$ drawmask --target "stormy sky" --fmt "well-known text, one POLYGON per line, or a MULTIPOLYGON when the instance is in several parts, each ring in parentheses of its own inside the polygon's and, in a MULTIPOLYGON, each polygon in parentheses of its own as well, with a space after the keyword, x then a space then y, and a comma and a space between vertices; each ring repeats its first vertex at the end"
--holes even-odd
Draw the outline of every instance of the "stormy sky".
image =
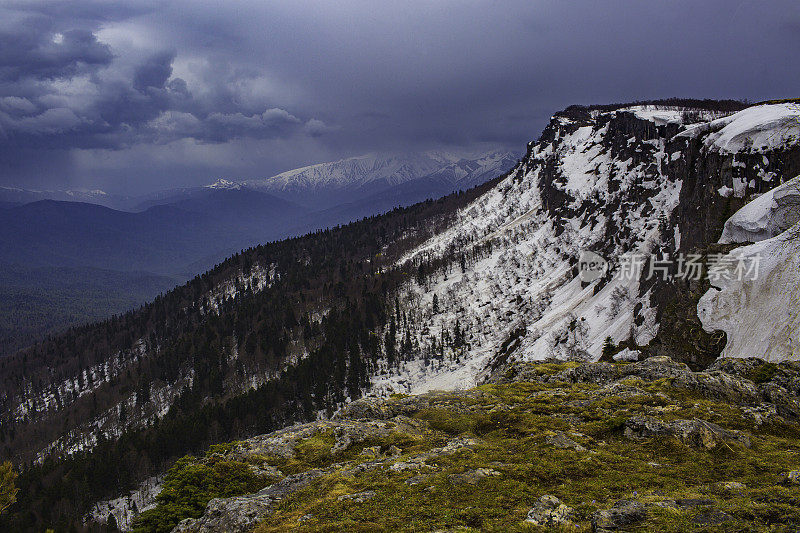
POLYGON ((100 188, 112 192, 133 194, 171 187, 210 183, 220 177, 239 179, 265 177, 293 167, 375 151, 399 151, 451 146, 499 145, 521 151, 527 141, 535 139, 553 112, 574 103, 605 103, 675 96, 749 99, 753 101, 800 95, 800 4, 795 0, 743 1, 451 0, 224 1, 4 1, 0 3, 0 185, 33 188, 100 188))

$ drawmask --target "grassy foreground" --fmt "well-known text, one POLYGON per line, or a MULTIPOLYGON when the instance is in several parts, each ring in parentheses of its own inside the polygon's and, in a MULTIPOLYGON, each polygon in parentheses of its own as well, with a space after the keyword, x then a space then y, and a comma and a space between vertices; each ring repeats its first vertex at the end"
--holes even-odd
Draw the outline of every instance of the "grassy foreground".
MULTIPOLYGON (((800 524, 800 487, 787 473, 800 469, 800 426, 781 416, 754 416, 755 408, 711 398, 709 394, 674 386, 672 378, 648 380, 633 376, 602 385, 588 382, 568 383, 558 378, 575 363, 528 364, 526 381, 484 385, 470 391, 427 395, 424 402, 397 396, 386 403, 404 406, 402 415, 387 418, 389 431, 366 436, 343 447, 335 427, 320 424, 311 436, 295 441, 289 454, 235 454, 236 443, 215 448, 204 457, 180 460, 170 473, 158 507, 141 515, 137 531, 169 531, 181 518, 200 518, 209 499, 253 492, 283 476, 323 469, 310 483, 279 498, 252 529, 260 533, 294 531, 605 531, 601 511, 613 508, 620 499, 640 503, 645 513, 630 518, 625 530, 660 531, 796 531, 800 524), (630 431, 630 419, 641 415, 664 422, 695 421, 709 429, 707 439, 682 438, 680 434, 640 437, 630 431), (544 495, 556 496, 568 509, 567 520, 525 522, 529 512, 544 495)), ((762 365, 751 376, 754 386, 782 370, 762 365)))

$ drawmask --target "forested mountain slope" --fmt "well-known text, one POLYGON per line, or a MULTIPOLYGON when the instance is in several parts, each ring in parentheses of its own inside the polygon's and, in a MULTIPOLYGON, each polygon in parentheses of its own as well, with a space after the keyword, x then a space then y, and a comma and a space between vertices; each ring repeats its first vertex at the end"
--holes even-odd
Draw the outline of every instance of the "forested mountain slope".
POLYGON ((8 355, 33 344, 48 335, 60 334, 69 327, 91 321, 98 321, 140 306, 174 287, 179 282, 173 278, 140 272, 123 272, 90 268, 48 267, 20 267, 16 265, 0 263, 0 356, 8 355))
POLYGON ((396 319, 390 296, 409 274, 394 266, 401 254, 450 224, 455 211, 492 186, 493 182, 482 187, 341 227, 258 247, 232 257, 214 269, 138 310, 99 324, 77 328, 16 355, 0 360, 3 413, 2 438, 4 454, 22 465, 34 463, 21 477, 20 508, 33 511, 11 516, 13 527, 25 529, 62 520, 78 520, 92 503, 159 472, 179 456, 223 439, 247 436, 316 416, 320 410, 331 412, 348 397, 356 397, 367 387, 369 376, 388 365, 380 332, 396 319))

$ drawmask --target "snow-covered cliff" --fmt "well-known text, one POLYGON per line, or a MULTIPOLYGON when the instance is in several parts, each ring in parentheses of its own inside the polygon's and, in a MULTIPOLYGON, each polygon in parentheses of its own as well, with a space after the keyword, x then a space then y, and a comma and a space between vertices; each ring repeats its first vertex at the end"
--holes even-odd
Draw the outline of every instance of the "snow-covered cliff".
MULTIPOLYGON (((661 315, 678 293, 688 293, 686 254, 701 251, 706 262, 709 244, 718 241, 727 210, 735 210, 747 200, 788 178, 784 172, 798 167, 798 139, 795 130, 800 111, 796 104, 758 106, 736 113, 657 106, 634 106, 611 110, 572 108, 555 116, 538 142, 529 144, 527 156, 503 182, 460 212, 458 223, 407 254, 399 264, 412 273, 424 262, 439 261, 445 267, 410 279, 398 299, 406 314, 397 334, 413 356, 374 378, 375 391, 419 391, 468 387, 507 360, 534 360, 548 357, 598 359, 606 343, 648 350, 653 354, 677 349, 658 337, 661 315), (579 260, 589 250, 607 261, 600 275, 580 277, 579 260)), ((746 230, 774 233, 786 228, 785 197, 777 190, 774 201, 778 212, 764 227, 746 230)), ((780 277, 751 289, 761 294, 779 293, 790 301, 780 277)), ((777 245, 764 253, 786 255, 786 247, 777 245)), ((735 216, 727 227, 726 240, 737 229, 735 216)), ((694 274, 702 275, 702 263, 694 274)))

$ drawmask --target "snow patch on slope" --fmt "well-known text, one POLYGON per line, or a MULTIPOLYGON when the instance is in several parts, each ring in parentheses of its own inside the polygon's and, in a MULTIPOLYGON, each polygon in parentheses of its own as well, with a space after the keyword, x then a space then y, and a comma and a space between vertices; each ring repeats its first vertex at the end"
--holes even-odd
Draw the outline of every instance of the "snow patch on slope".
POLYGON ((734 214, 725 224, 724 229, 720 242, 725 244, 736 243, 757 242, 777 236, 800 220, 800 175, 780 186, 773 189, 747 204, 734 214))
POLYGON ((709 149, 725 153, 751 152, 760 153, 782 148, 789 144, 800 142, 800 103, 753 106, 733 115, 696 126, 680 134, 691 137, 706 135, 705 146, 709 149))
POLYGON ((769 361, 800 360, 800 317, 798 313, 800 298, 800 224, 796 224, 778 236, 744 247, 733 250, 716 266, 717 276, 712 269, 712 276, 720 280, 701 299, 698 305, 698 315, 706 331, 723 330, 727 335, 728 341, 721 357, 758 357, 769 361), (758 261, 760 271, 756 279, 744 279, 740 281, 732 271, 741 259, 746 262, 754 260, 758 261))
POLYGON ((138 488, 118 498, 101 501, 95 504, 86 518, 86 522, 95 521, 102 523, 107 523, 111 515, 114 518, 120 531, 130 531, 134 519, 143 512, 155 507, 157 494, 161 493, 163 476, 155 476, 145 480, 138 488))

